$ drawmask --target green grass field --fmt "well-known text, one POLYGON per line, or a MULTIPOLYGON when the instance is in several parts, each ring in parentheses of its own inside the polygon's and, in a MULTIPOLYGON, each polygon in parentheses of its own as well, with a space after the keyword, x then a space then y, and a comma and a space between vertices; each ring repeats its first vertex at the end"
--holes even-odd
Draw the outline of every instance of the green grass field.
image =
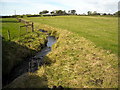
MULTIPOLYGON (((118 49, 117 51, 118 47, 118 32, 117 17, 103 17, 95 16, 97 17, 93 16, 58 16, 54 17, 39 17, 25 18, 34 22, 45 24, 58 28, 62 29, 66 29, 67 30, 75 33, 86 38, 87 39, 91 40, 93 42, 98 46, 104 49, 109 50, 113 53, 116 53, 117 55, 118 49)), ((62 34, 62 31, 61 32, 62 34)))
POLYGON ((95 44, 83 37, 81 37, 75 33, 70 32, 67 30, 66 30, 55 28, 45 24, 35 23, 35 26, 48 31, 51 31, 53 35, 58 36, 58 40, 57 41, 52 47, 52 51, 44 57, 44 62, 43 66, 40 66, 38 70, 34 73, 26 73, 22 75, 16 79, 10 84, 6 87, 14 88, 18 88, 16 87, 23 88, 43 88, 47 87, 52 88, 54 85, 57 86, 61 85, 62 86, 65 88, 117 88, 118 86, 118 62, 117 57, 115 54, 111 54, 110 52, 97 47, 96 46, 95 44))
POLYGON ((1 20, 0 22, 2 22, 2 36, 7 40, 8 38, 8 29, 10 31, 10 35, 11 39, 13 39, 19 37, 21 35, 25 34, 26 32, 25 28, 22 28, 20 33, 20 26, 25 25, 22 23, 20 23, 16 20, 18 19, 12 18, 2 18, 2 21, 1 20))
MULTIPOLYGON (((117 18, 113 17, 103 17, 81 16, 58 16, 56 17, 42 17, 22 18, 28 20, 35 22, 34 23, 35 27, 36 30, 41 29, 47 30, 50 34, 55 36, 59 38, 58 39, 56 43, 52 46, 52 51, 44 57, 44 64, 38 68, 40 69, 35 72, 36 73, 26 73, 15 79, 13 82, 6 86, 6 87, 15 88, 34 88, 49 87, 62 85, 65 88, 117 88, 118 86, 118 58, 116 54, 117 52, 117 18)), ((22 46, 23 48, 27 47, 28 50, 25 50, 25 51, 38 50, 40 43, 44 43, 44 39, 47 37, 38 31, 35 32, 32 32, 20 38, 16 38, 11 41, 16 44, 22 46)), ((20 48, 18 48, 22 51, 21 55, 26 55, 24 54, 24 49, 20 48)), ((10 61, 9 59, 12 54, 8 52, 8 60, 10 61)), ((11 51, 17 48, 13 47, 9 47, 12 49, 11 51)), ((19 55, 20 56, 17 52, 15 56, 19 55)), ((7 24, 5 27, 8 28, 7 24)))

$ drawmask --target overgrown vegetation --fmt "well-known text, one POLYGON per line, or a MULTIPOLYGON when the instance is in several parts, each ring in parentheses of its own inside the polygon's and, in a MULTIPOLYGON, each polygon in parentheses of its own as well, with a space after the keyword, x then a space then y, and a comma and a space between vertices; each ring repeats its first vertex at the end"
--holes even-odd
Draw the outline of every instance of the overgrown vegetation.
POLYGON ((2 26, 3 30, 2 29, 3 36, 2 45, 3 43, 2 47, 2 51, 3 55, 2 60, 2 65, 3 81, 5 80, 3 79, 7 79, 7 78, 12 70, 12 69, 18 65, 24 60, 28 59, 28 57, 32 57, 36 52, 42 49, 46 42, 46 39, 47 35, 42 33, 42 32, 39 31, 31 32, 31 30, 29 30, 30 32, 28 33, 24 32, 24 29, 21 33, 21 35, 19 35, 19 31, 17 30, 20 24, 21 25, 23 24, 16 22, 17 21, 13 18, 8 18, 10 19, 3 19, 3 23, 4 25, 2 26), (11 33, 11 40, 8 40, 6 32, 8 28, 9 29, 11 33))
POLYGON ((18 38, 14 39, 11 41, 9 41, 3 40, 3 54, 4 52, 3 57, 3 75, 5 75, 9 74, 11 70, 12 70, 14 66, 16 66, 21 62, 26 59, 27 59, 26 57, 30 56, 30 57, 34 55, 37 51, 41 50, 41 48, 45 45, 46 41, 45 43, 46 39, 46 35, 43 34, 39 32, 33 32, 21 37, 20 39, 18 38))
POLYGON ((27 73, 16 79, 9 85, 6 87, 14 87, 14 88, 18 87, 23 88, 27 88, 31 87, 34 88, 47 87, 51 87, 54 85, 58 86, 61 85, 65 88, 117 88, 118 86, 118 60, 116 55, 106 50, 104 50, 96 46, 94 43, 87 39, 78 35, 67 30, 55 28, 48 25, 42 24, 41 25, 40 22, 35 24, 36 26, 37 27, 47 30, 54 33, 55 34, 59 35, 59 37, 56 43, 56 44, 53 45, 52 50, 44 59, 45 64, 39 68, 39 70, 34 73, 27 73))

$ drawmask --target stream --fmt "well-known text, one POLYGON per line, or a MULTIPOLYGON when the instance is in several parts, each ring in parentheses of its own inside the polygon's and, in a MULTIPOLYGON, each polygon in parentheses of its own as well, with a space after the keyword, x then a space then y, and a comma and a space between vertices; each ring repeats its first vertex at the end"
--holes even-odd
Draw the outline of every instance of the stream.
MULTIPOLYGON (((8 78, 7 77, 4 85, 6 85, 13 81, 15 79, 19 76, 27 72, 34 72, 39 69, 37 68, 43 64, 43 57, 47 55, 51 50, 52 45, 55 43, 56 43, 57 39, 53 36, 48 36, 47 38, 47 42, 45 46, 44 48, 43 46, 43 49, 35 54, 36 55, 32 57, 27 59, 28 60, 24 60, 20 65, 13 69, 8 78)), ((42 30, 40 30, 41 32, 46 33, 46 31, 42 30)))

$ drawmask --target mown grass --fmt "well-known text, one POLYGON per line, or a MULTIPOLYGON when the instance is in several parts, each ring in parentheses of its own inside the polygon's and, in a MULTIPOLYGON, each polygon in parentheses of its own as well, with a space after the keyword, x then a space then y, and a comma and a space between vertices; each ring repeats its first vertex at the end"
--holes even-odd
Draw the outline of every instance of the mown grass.
POLYGON ((54 35, 55 35, 59 36, 57 41, 56 44, 53 45, 52 50, 44 59, 44 65, 40 67, 38 71, 35 72, 37 73, 27 73, 14 80, 12 83, 7 86, 7 87, 14 88, 20 87, 21 88, 27 88, 31 87, 33 88, 50 87, 62 85, 65 88, 117 88, 118 86, 118 60, 117 55, 113 54, 106 50, 102 49, 98 47, 92 42, 91 41, 74 33, 70 32, 67 30, 55 28, 48 25, 41 24, 39 23, 35 23, 36 27, 50 31, 54 35))
MULTIPOLYGON (((58 28, 63 29, 67 29, 67 30, 77 34, 80 36, 85 37, 85 38, 90 40, 96 44, 98 46, 104 49, 111 51, 113 53, 117 54, 118 50, 118 28, 117 17, 103 17, 95 16, 97 17, 93 16, 57 16, 53 17, 35 17, 27 18, 25 19, 32 20, 34 22, 38 23, 45 24, 58 28)), ((61 33, 63 32, 61 29, 61 33)))

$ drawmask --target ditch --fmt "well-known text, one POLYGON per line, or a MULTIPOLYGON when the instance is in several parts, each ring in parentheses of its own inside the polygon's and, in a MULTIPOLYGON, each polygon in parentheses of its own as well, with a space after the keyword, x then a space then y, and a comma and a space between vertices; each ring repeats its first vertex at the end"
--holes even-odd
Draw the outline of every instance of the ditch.
POLYGON ((44 61, 43 59, 45 55, 46 56, 51 50, 51 48, 54 43, 56 43, 57 40, 55 36, 50 36, 49 33, 46 32, 48 31, 42 30, 41 29, 38 31, 45 33, 46 33, 48 34, 47 41, 43 48, 32 57, 28 58, 25 60, 23 60, 23 62, 12 70, 12 71, 9 75, 9 76, 5 81, 3 86, 4 86, 10 83, 14 80, 19 76, 27 72, 34 72, 39 69, 37 68, 42 65, 43 65, 44 61))

